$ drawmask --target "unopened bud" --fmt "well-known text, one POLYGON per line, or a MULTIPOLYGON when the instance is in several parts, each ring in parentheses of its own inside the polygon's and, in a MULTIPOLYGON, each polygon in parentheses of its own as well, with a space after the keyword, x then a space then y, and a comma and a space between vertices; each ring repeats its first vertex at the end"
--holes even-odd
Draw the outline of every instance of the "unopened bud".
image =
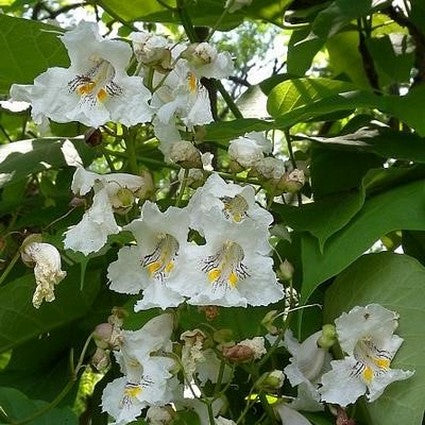
POLYGON ((248 362, 254 359, 254 351, 250 347, 243 345, 235 345, 231 347, 223 347, 222 352, 224 357, 229 361, 235 363, 241 363, 248 362))
POLYGON ((318 346, 324 349, 328 349, 332 347, 336 341, 337 339, 337 335, 335 326, 330 324, 327 324, 322 327, 322 334, 319 338, 317 342, 318 346))
POLYGON ((198 307, 198 310, 204 312, 205 316, 208 321, 212 321, 216 319, 218 317, 219 313, 219 307, 215 306, 202 306, 198 307))
POLYGON ((109 323, 104 323, 97 325, 93 333, 94 342, 96 343, 97 347, 102 348, 100 349, 105 349, 109 347, 110 341, 114 331, 114 326, 109 323))
POLYGON ((147 422, 151 425, 167 425, 171 423, 174 419, 176 415, 175 411, 173 410, 171 406, 166 406, 162 407, 156 406, 152 406, 147 409, 146 418, 147 422))
POLYGON ((222 329, 218 330, 213 333, 213 340, 220 344, 225 344, 230 342, 233 341, 233 331, 230 329, 222 329))
POLYGON ((97 347, 97 348, 91 360, 92 365, 97 371, 101 372, 105 370, 110 364, 110 353, 101 348, 97 347))
POLYGON ((294 268, 292 264, 286 259, 285 258, 284 262, 279 265, 278 275, 283 282, 289 281, 292 279, 294 272, 294 268))
POLYGON ((186 169, 197 168, 203 169, 203 166, 200 152, 190 141, 178 141, 172 145, 170 153, 170 159, 175 163, 186 169))
POLYGON ((274 370, 274 371, 266 373, 261 377, 256 388, 264 390, 268 392, 274 392, 282 387, 285 379, 284 373, 280 370, 274 370))
POLYGON ((152 197, 155 193, 155 188, 153 180, 152 175, 149 171, 145 170, 143 170, 140 174, 140 176, 143 180, 144 182, 142 186, 136 191, 135 196, 141 200, 144 200, 152 198, 152 197))
POLYGON ((78 197, 73 197, 68 205, 73 208, 85 207, 86 203, 86 201, 84 198, 78 197))
POLYGON ((279 332, 278 328, 274 325, 274 322, 277 317, 279 313, 278 310, 271 310, 265 315, 261 322, 262 326, 264 326, 271 335, 275 335, 279 332))
POLYGON ((97 128, 90 128, 85 132, 84 137, 85 143, 92 147, 94 147, 99 146, 102 142, 102 135, 101 131, 97 128))

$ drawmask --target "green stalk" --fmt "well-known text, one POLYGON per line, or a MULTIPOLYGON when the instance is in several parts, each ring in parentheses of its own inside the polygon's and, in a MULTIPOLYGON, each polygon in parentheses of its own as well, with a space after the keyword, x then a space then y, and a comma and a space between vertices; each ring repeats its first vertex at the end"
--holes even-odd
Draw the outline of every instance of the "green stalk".
POLYGON ((2 284, 10 272, 13 268, 20 256, 20 251, 18 250, 15 254, 11 261, 9 263, 7 267, 3 273, 0 277, 0 285, 2 284))
POLYGON ((226 90, 220 80, 215 80, 215 84, 217 89, 220 93, 225 101, 227 105, 235 117, 236 118, 243 118, 243 116, 236 104, 232 98, 226 90))
POLYGON ((184 194, 186 189, 189 173, 189 169, 185 169, 183 179, 181 183, 181 185, 178 197, 175 204, 176 207, 179 207, 183 199, 184 194))

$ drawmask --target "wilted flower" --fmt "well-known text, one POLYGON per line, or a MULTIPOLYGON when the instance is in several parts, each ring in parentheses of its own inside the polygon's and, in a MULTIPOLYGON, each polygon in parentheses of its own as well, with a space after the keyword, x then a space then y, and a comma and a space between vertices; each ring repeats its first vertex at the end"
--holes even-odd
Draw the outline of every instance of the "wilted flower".
POLYGON ((130 38, 132 41, 134 52, 138 61, 142 64, 148 66, 154 66, 157 71, 164 72, 170 69, 171 63, 171 52, 170 50, 171 46, 168 40, 164 37, 147 32, 141 31, 137 32, 130 33, 130 38))
POLYGON ((106 243, 108 235, 118 233, 120 229, 115 220, 114 212, 124 210, 131 207, 137 192, 145 186, 145 180, 143 177, 121 173, 114 173, 102 175, 87 171, 81 167, 77 167, 73 177, 71 188, 74 193, 79 196, 87 195, 93 188, 94 194, 92 206, 85 212, 81 221, 76 225, 69 228, 65 235, 64 246, 67 248, 87 254, 98 251, 106 243))
POLYGON ((414 372, 390 368, 391 361, 403 342, 402 338, 393 334, 398 325, 398 314, 385 308, 378 304, 371 304, 364 307, 355 307, 348 313, 344 313, 335 320, 336 329, 340 345, 346 355, 343 360, 335 360, 331 362, 332 370, 322 376, 320 392, 323 401, 340 405, 344 407, 356 401, 361 395, 366 394, 369 401, 374 401, 381 395, 387 386, 393 382, 406 379, 412 376, 414 372))
POLYGON ((144 85, 141 78, 137 76, 130 77, 126 73, 126 69, 132 54, 131 49, 125 42, 105 39, 99 35, 97 25, 93 23, 81 22, 77 27, 61 36, 61 40, 67 49, 72 64, 68 69, 62 68, 50 68, 35 79, 33 85, 13 85, 11 89, 11 97, 15 100, 22 100, 31 102, 33 119, 38 123, 42 123, 42 117, 45 116, 57 122, 65 122, 78 121, 88 126, 98 127, 109 121, 114 121, 129 126, 149 121, 152 116, 152 110, 147 102, 150 98, 150 93, 144 85))
POLYGON ((203 344, 206 338, 205 334, 199 329, 195 329, 191 331, 186 331, 181 334, 180 339, 183 343, 182 352, 181 356, 182 360, 183 367, 186 375, 190 377, 195 373, 198 362, 204 361, 203 350, 203 344))
POLYGON ((176 142, 177 143, 172 144, 170 151, 170 160, 185 169, 189 169, 193 168, 202 169, 203 167, 202 159, 200 151, 194 146, 194 144, 188 141, 181 140, 176 142))
POLYGON ((169 424, 173 421, 175 414, 174 410, 169 406, 160 407, 158 406, 151 406, 147 411, 146 415, 146 419, 150 425, 165 425, 169 424))
POLYGON ((34 268, 34 273, 37 286, 32 301, 35 308, 39 308, 44 300, 51 303, 55 298, 54 290, 56 285, 65 278, 66 272, 61 270, 61 259, 59 251, 53 245, 39 241, 35 234, 27 238, 23 243, 21 249, 21 256, 22 260, 25 264, 34 268))

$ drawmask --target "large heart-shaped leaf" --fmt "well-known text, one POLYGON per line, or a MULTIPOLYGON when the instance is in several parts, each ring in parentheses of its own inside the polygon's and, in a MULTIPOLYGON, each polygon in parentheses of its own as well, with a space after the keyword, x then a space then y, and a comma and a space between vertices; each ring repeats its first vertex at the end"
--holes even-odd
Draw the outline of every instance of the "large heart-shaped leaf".
POLYGON ((365 405, 370 417, 369 425, 397 425, 402 424, 421 425, 424 413, 425 399, 425 362, 423 354, 423 345, 425 338, 425 329, 423 325, 425 318, 425 268, 416 260, 406 255, 399 255, 391 253, 382 253, 363 256, 341 274, 327 291, 325 301, 325 320, 330 323, 344 311, 348 311, 356 305, 366 305, 372 303, 378 303, 389 309, 397 312, 400 316, 400 326, 396 332, 404 339, 404 343, 392 363, 392 367, 407 370, 415 370, 415 375, 408 380, 391 384, 377 401, 365 405))

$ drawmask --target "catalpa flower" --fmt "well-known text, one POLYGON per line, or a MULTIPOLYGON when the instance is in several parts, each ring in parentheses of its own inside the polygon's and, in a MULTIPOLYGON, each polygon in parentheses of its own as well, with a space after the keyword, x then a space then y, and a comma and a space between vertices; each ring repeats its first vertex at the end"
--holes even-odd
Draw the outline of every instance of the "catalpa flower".
POLYGON ((163 349, 169 349, 171 345, 170 339, 172 328, 172 320, 170 315, 162 315, 153 319, 137 332, 123 331, 121 336, 122 344, 119 351, 114 353, 124 375, 108 384, 103 392, 102 401, 102 409, 115 419, 114 425, 123 425, 133 421, 140 415, 142 409, 148 406, 161 406, 170 402, 172 397, 169 382, 171 375, 169 371, 174 365, 173 359, 158 355, 152 357, 150 353, 163 349))
POLYGON ((190 297, 187 303, 197 305, 241 306, 254 305, 267 305, 283 298, 283 289, 277 282, 273 269, 273 260, 267 255, 270 248, 263 244, 265 230, 257 228, 252 221, 245 221, 236 226, 235 224, 222 218, 216 211, 212 210, 209 216, 209 221, 204 220, 204 234, 206 241, 205 245, 188 247, 182 269, 183 278, 170 282, 170 287, 183 295, 190 297))
POLYGON ((272 149, 272 146, 269 140, 268 141, 262 132, 250 132, 241 137, 230 141, 228 152, 231 159, 244 168, 249 168, 256 164, 260 160, 264 157, 264 153, 271 153, 272 149))
POLYGON ((190 213, 191 223, 191 227, 203 234, 205 226, 210 224, 209 214, 211 210, 216 210, 221 217, 231 223, 241 223, 245 221, 251 221, 263 231, 262 238, 265 252, 271 249, 268 243, 268 233, 267 229, 273 220, 273 216, 266 210, 257 204, 255 198, 255 191, 251 185, 242 186, 232 183, 226 183, 219 175, 214 173, 209 177, 204 185, 196 191, 189 202, 188 207, 190 213))
POLYGON ((88 171, 81 167, 77 167, 73 177, 71 189, 76 196, 82 196, 87 195, 93 188, 94 192, 93 202, 90 208, 85 212, 81 221, 76 225, 69 228, 65 235, 64 246, 67 248, 87 254, 98 251, 105 245, 108 235, 119 233, 120 228, 117 224, 114 215, 114 211, 124 211, 132 206, 138 191, 143 189, 145 185, 145 178, 139 176, 122 173, 115 173, 103 175, 88 171))
POLYGON ((150 93, 138 76, 129 77, 126 73, 126 68, 129 63, 132 53, 130 46, 126 43, 121 41, 104 39, 99 35, 97 25, 93 23, 81 22, 77 27, 60 37, 68 52, 71 64, 68 69, 55 67, 49 69, 35 79, 33 85, 13 85, 11 89, 11 97, 15 100, 29 100, 32 105, 32 116, 36 122, 41 122, 41 118, 45 116, 57 122, 78 121, 88 126, 98 127, 109 121, 114 121, 129 126, 149 121, 152 116, 152 111, 147 102, 150 98, 150 93))
POLYGON ((365 393, 369 401, 374 401, 381 395, 387 386, 393 382, 406 379, 412 376, 414 372, 390 368, 391 362, 402 343, 403 339, 393 334, 398 325, 398 314, 377 304, 371 304, 364 307, 354 307, 348 314, 344 313, 335 320, 336 329, 340 345, 346 356, 343 360, 335 360, 331 362, 332 370, 322 376, 322 386, 319 390, 323 401, 344 406, 353 403, 365 393))
POLYGON ((292 408, 297 408, 297 410, 312 410, 310 406, 316 406, 317 410, 321 410, 320 399, 320 395, 318 391, 318 384, 323 373, 329 369, 330 356, 326 349, 322 348, 318 345, 318 341, 322 334, 322 331, 316 332, 301 343, 294 338, 291 330, 286 330, 284 340, 284 345, 292 356, 289 365, 285 367, 284 371, 292 386, 300 388, 305 396, 301 398, 297 398, 292 404, 292 408), (306 401, 310 408, 306 408, 306 401))
POLYGON ((177 291, 170 289, 174 287, 178 289, 180 280, 187 278, 182 274, 182 265, 185 259, 189 221, 188 215, 186 210, 173 207, 169 207, 163 214, 154 203, 147 201, 142 207, 142 217, 124 227, 133 233, 137 242, 137 246, 123 247, 118 254, 118 260, 111 264, 108 269, 108 277, 111 289, 117 292, 131 294, 136 294, 143 290, 143 297, 135 306, 135 311, 156 307, 164 308, 177 306, 185 300, 177 291))
POLYGON ((51 244, 40 242, 30 236, 23 244, 21 250, 21 256, 22 260, 26 265, 34 267, 34 273, 37 287, 34 294, 32 302, 35 308, 39 308, 44 300, 51 303, 55 298, 54 290, 56 285, 65 278, 66 272, 61 270, 61 259, 60 254, 56 248, 51 244))

